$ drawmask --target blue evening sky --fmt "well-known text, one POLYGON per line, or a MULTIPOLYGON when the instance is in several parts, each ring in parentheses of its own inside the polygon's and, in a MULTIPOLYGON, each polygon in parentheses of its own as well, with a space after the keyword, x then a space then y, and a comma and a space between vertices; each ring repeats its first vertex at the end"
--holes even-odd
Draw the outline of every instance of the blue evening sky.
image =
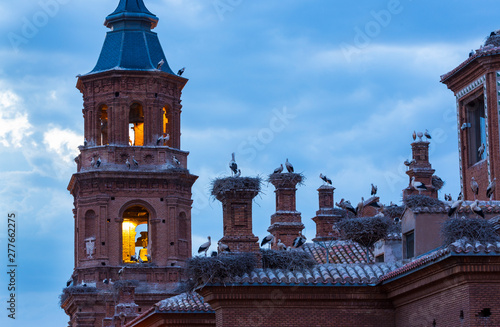
MULTIPOLYGON (((410 157, 411 132, 428 129, 434 136, 431 146, 431 161, 437 173, 446 183, 442 192, 458 195, 459 185, 455 100, 453 94, 439 82, 441 76, 466 59, 470 50, 478 48, 491 31, 500 28, 500 3, 492 0, 465 1, 461 0, 367 0, 349 1, 327 0, 145 0, 147 7, 160 18, 157 32, 170 65, 174 71, 186 66, 185 76, 190 80, 183 92, 182 149, 190 151, 189 170, 200 177, 194 187, 194 205, 192 219, 193 249, 197 248, 210 234, 215 241, 222 237, 222 206, 209 197, 209 182, 215 177, 229 174, 228 165, 231 152, 235 152, 243 175, 265 177, 288 158, 308 179, 297 191, 297 207, 306 226, 306 235, 310 240, 316 231, 312 220, 318 205, 316 189, 322 184, 318 176, 321 172, 334 180, 336 202, 345 197, 355 203, 369 196, 370 183, 377 184, 382 202, 400 203, 402 189, 409 185, 403 161, 410 157)), ((118 0, 19 0, 0 2, 0 182, 0 215, 0 248, 4 252, 0 272, 6 269, 6 214, 12 210, 18 212, 18 309, 16 322, 6 318, 7 275, 1 272, 0 295, 0 326, 66 326, 68 318, 58 306, 58 296, 73 270, 73 200, 66 188, 76 166, 73 160, 83 139, 82 96, 75 87, 76 75, 89 72, 95 65, 107 30, 103 25, 104 18, 116 8, 118 0)), ((275 205, 273 187, 265 184, 262 195, 254 201, 254 234, 264 237, 275 205)))

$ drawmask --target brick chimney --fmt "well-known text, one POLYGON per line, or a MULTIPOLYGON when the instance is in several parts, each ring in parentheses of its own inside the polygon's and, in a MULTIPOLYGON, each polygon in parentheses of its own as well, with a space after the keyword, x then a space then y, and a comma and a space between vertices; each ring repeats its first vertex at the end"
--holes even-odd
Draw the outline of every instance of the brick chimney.
POLYGON ((420 194, 429 196, 434 198, 438 198, 438 191, 432 186, 432 177, 435 171, 432 167, 429 161, 429 141, 417 141, 411 144, 412 150, 412 161, 406 173, 409 177, 409 186, 403 190, 403 199, 410 195, 419 194, 419 191, 413 188, 411 184, 412 177, 415 177, 415 181, 424 183, 428 190, 421 191, 420 194))
POLYGON ((316 216, 312 219, 316 224, 316 237, 311 241, 317 242, 335 240, 340 236, 335 233, 333 229, 333 225, 342 218, 342 214, 334 209, 334 193, 335 187, 327 185, 323 185, 318 188, 319 202, 319 209, 316 213, 316 216))
POLYGON ((260 248, 258 244, 258 238, 253 234, 252 227, 252 203, 255 196, 259 193, 261 180, 257 178, 241 177, 226 177, 228 178, 219 179, 215 181, 212 193, 222 204, 223 210, 223 238, 219 241, 229 246, 231 252, 251 252, 260 253, 260 248))
POLYGON ((127 323, 134 319, 138 316, 138 306, 135 302, 135 290, 136 286, 131 282, 123 281, 123 285, 119 285, 118 299, 118 303, 115 307, 115 313, 112 321, 112 325, 109 325, 110 322, 109 319, 105 319, 104 324, 106 326, 111 326, 118 327, 123 326, 127 323))
MULTIPOLYGON (((293 241, 301 232, 305 228, 301 221, 301 213, 296 210, 296 186, 301 183, 303 178, 301 174, 293 173, 276 173, 269 176, 269 181, 275 186, 276 202, 276 212, 271 217, 271 225, 267 230, 274 236, 276 244, 278 239, 288 247, 292 245, 293 241)), ((275 243, 271 248, 276 249, 277 248, 275 243)))

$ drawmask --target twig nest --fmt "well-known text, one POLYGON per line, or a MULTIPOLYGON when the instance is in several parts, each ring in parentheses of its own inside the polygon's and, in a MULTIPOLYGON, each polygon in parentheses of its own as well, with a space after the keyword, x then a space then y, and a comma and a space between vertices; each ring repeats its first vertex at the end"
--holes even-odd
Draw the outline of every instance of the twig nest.
POLYGON ((303 174, 299 173, 272 173, 274 174, 270 174, 267 181, 271 183, 276 186, 293 185, 302 185, 304 180, 305 180, 305 176, 303 174))
POLYGON ((499 236, 494 229, 493 225, 484 219, 468 218, 450 218, 445 221, 441 230, 444 245, 449 245, 460 239, 466 239, 472 243, 476 242, 485 243, 493 243, 500 240, 499 236))
POLYGON ((370 247, 379 240, 385 238, 388 234, 389 228, 392 224, 391 220, 385 217, 363 217, 361 218, 349 218, 343 219, 336 223, 336 226, 341 232, 342 237, 356 242, 365 247, 370 247))
POLYGON ((212 181, 212 189, 211 194, 216 197, 221 196, 228 192, 236 191, 240 190, 245 191, 255 192, 257 196, 261 189, 261 177, 226 177, 224 178, 217 178, 212 181))
POLYGON ((400 218, 402 215, 404 211, 404 206, 399 206, 396 205, 392 206, 384 207, 383 212, 384 215, 394 219, 395 218, 400 218))
POLYGON ((440 190, 444 185, 445 183, 439 176, 435 175, 432 176, 432 182, 431 180, 432 185, 436 190, 440 190))
POLYGON ((444 203, 441 201, 435 198, 424 195, 420 195, 416 194, 415 195, 411 195, 404 199, 404 204, 408 207, 414 209, 412 208, 423 207, 444 207, 444 203))
POLYGON ((262 249, 261 248, 263 268, 291 270, 290 271, 305 269, 311 268, 317 264, 307 253, 301 250, 285 251, 281 251, 262 249))
POLYGON ((484 46, 488 46, 491 45, 495 47, 496 47, 500 46, 500 35, 495 35, 497 34, 488 36, 485 42, 484 46))

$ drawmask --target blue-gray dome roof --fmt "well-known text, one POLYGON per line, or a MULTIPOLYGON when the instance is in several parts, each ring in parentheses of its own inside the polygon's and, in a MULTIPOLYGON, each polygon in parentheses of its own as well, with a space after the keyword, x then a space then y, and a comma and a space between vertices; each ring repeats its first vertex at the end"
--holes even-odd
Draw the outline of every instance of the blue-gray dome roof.
POLYGON ((165 61, 160 70, 171 74, 174 74, 168 64, 157 35, 152 29, 157 26, 158 18, 148 10, 144 4, 143 0, 121 0, 115 11, 107 17, 104 24, 112 30, 107 33, 97 64, 90 73, 95 73, 110 70, 134 70, 145 71, 156 70, 158 64, 161 60, 165 61))

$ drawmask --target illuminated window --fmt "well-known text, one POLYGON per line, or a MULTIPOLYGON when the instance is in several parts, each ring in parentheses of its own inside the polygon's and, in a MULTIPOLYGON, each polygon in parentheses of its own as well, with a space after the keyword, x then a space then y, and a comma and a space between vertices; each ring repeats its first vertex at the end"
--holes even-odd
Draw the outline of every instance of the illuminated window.
POLYGON ((105 145, 109 144, 108 139, 108 108, 105 104, 100 107, 99 113, 100 129, 100 140, 99 145, 105 145))
POLYGON ((148 262, 148 241, 149 243, 148 232, 149 213, 143 206, 132 206, 125 211, 123 215, 122 232, 122 246, 123 248, 122 259, 124 263, 133 263, 148 262))
MULTIPOLYGON (((169 135, 171 139, 171 122, 172 124, 171 109, 167 106, 165 107, 163 107, 163 136, 169 135)), ((167 146, 171 146, 171 140, 168 140, 166 143, 167 146)))
POLYGON ((468 122, 470 125, 468 132, 469 159, 470 166, 486 158, 486 152, 484 148, 486 147, 486 119, 483 94, 466 104, 465 108, 468 122), (482 146, 484 151, 478 151, 482 146))
POLYGON ((133 103, 130 108, 129 115, 129 141, 130 145, 137 146, 144 146, 144 115, 143 106, 138 103, 133 103))

